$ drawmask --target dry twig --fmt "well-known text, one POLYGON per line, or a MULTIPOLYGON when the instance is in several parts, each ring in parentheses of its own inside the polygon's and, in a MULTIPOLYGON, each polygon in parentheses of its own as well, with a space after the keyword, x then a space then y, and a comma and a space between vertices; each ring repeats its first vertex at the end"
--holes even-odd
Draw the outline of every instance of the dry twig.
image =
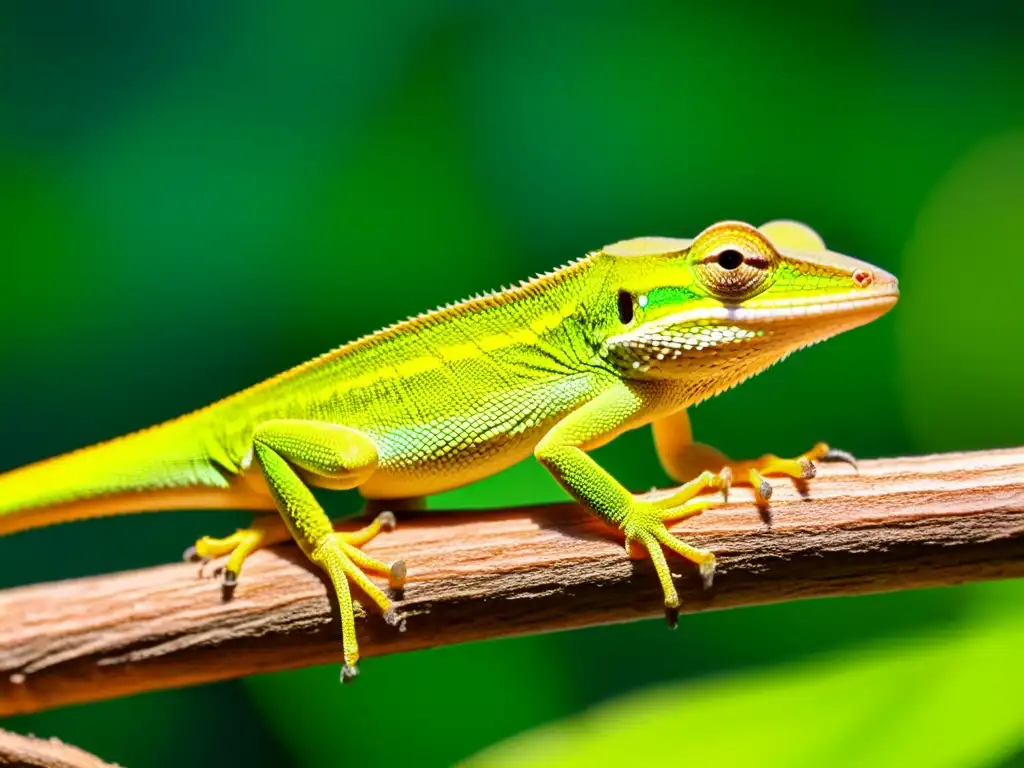
MULTIPOLYGON (((672 558, 686 612, 832 595, 846 595, 1024 576, 1024 447, 1016 449, 863 462, 858 475, 848 468, 824 467, 806 499, 783 481, 776 484, 772 524, 769 528, 741 489, 730 503, 676 527, 690 541, 718 552, 720 567, 713 590, 703 591, 693 567, 672 558)), ((182 564, 13 589, 0 594, 0 715, 340 660, 340 632, 325 582, 293 546, 279 546, 251 556, 232 600, 223 603, 213 582, 198 578, 196 565, 182 564)), ((620 543, 601 523, 572 504, 451 515, 416 513, 401 514, 397 531, 378 537, 366 550, 386 561, 405 558, 411 576, 398 607, 407 615, 407 630, 401 633, 373 615, 360 622, 361 646, 367 656, 496 637, 638 619, 662 614, 660 588, 648 561, 628 561, 620 543)), ((366 668, 364 684, 372 684, 372 663, 366 668)))
POLYGON ((10 766, 20 768, 118 768, 72 745, 67 745, 56 739, 45 740, 16 734, 0 730, 0 766, 10 766))

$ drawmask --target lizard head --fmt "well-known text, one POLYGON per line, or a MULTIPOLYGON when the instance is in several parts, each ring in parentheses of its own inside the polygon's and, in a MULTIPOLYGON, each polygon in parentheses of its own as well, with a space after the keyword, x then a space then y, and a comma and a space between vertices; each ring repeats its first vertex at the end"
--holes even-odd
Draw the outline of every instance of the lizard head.
POLYGON ((774 221, 759 228, 730 220, 709 227, 692 240, 649 237, 624 241, 604 247, 598 254, 610 271, 604 287, 600 354, 627 378, 692 379, 697 400, 734 385, 801 348, 867 323, 888 311, 898 300, 897 279, 877 267, 827 250, 819 236, 805 225, 790 221, 774 221))

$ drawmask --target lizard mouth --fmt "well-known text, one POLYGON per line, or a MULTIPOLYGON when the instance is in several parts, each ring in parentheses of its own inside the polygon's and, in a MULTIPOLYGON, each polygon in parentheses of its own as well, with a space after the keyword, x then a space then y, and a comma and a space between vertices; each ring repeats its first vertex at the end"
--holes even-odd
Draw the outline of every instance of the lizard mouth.
POLYGON ((739 322, 751 322, 781 320, 788 322, 799 322, 813 317, 858 316, 863 315, 877 317, 885 312, 897 303, 899 296, 898 289, 894 286, 890 289, 874 291, 871 295, 844 294, 823 301, 822 297, 805 298, 777 299, 759 306, 722 307, 721 319, 739 322))
POLYGON ((607 353, 619 366, 642 374, 675 376, 684 375, 696 361, 716 358, 727 369, 732 363, 751 359, 750 354, 779 359, 798 349, 814 344, 869 322, 884 314, 898 301, 899 293, 894 279, 883 284, 836 294, 832 296, 782 297, 756 304, 707 306, 678 313, 665 318, 655 326, 641 327, 630 333, 609 339, 607 353))

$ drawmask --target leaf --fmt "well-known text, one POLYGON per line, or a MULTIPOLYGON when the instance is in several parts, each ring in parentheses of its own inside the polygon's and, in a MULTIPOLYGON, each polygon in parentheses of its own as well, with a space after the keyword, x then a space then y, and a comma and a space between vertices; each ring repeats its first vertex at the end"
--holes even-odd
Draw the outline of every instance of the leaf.
POLYGON ((529 733, 493 747, 465 763, 469 766, 533 765, 655 764, 793 766, 926 765, 933 768, 993 764, 1010 757, 1024 742, 1024 616, 995 614, 951 632, 919 636, 851 652, 738 676, 685 685, 660 687, 616 700, 577 717, 529 733))

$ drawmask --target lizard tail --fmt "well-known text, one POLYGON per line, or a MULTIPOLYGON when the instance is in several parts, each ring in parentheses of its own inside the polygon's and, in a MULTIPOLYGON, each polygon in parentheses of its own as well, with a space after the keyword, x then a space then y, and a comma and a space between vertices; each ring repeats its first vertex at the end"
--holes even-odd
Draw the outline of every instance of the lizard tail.
POLYGON ((0 475, 0 535, 75 519, 163 509, 204 508, 250 506, 254 500, 239 498, 239 483, 206 457, 196 424, 186 418, 35 463, 0 475))

